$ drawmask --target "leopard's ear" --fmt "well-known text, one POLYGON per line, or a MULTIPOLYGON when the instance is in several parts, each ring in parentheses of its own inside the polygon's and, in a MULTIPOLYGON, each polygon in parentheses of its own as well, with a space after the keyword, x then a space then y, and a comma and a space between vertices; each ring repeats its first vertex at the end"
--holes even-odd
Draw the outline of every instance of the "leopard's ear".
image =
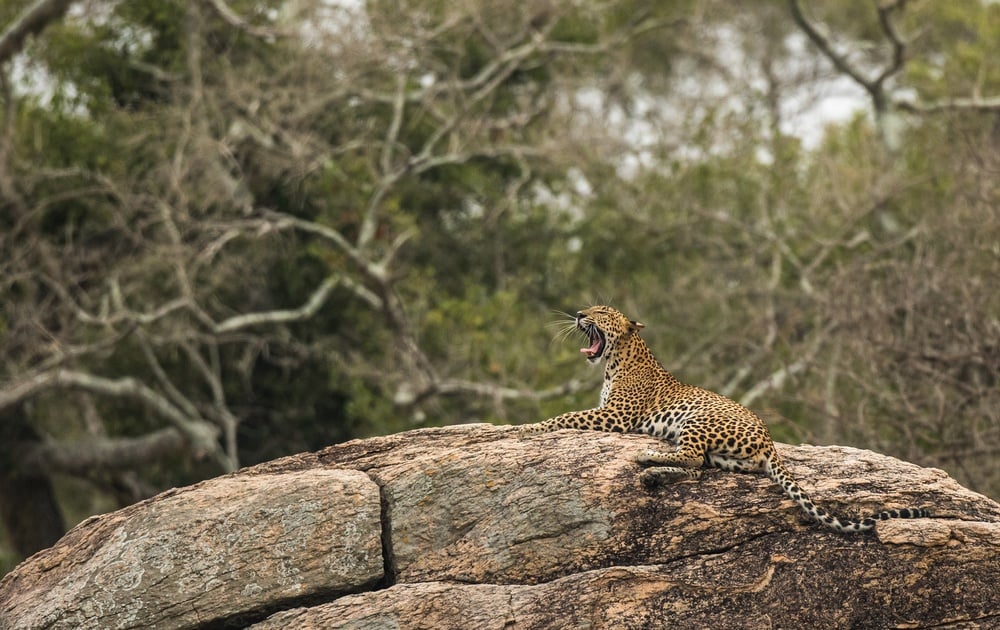
POLYGON ((635 332, 644 328, 645 324, 634 320, 630 320, 629 331, 631 332, 635 332))

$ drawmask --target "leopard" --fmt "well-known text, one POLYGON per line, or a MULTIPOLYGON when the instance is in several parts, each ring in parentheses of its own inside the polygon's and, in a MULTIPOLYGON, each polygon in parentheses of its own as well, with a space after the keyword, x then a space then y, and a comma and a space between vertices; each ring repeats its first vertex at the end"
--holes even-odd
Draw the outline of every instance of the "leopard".
POLYGON ((837 516, 813 502, 782 461, 764 421, 747 407, 719 393, 683 383, 662 366, 639 333, 645 326, 610 306, 594 305, 577 312, 572 318, 571 329, 584 333, 589 345, 579 350, 591 364, 607 361, 598 406, 591 409, 567 412, 537 423, 520 425, 519 432, 524 437, 561 429, 578 429, 608 432, 649 434, 672 445, 673 449, 642 451, 634 459, 642 468, 639 481, 648 488, 681 481, 699 479, 706 468, 716 468, 731 472, 763 473, 783 490, 784 494, 800 507, 809 519, 843 534, 873 530, 877 522, 888 519, 929 518, 929 510, 922 508, 893 509, 856 519, 837 516))

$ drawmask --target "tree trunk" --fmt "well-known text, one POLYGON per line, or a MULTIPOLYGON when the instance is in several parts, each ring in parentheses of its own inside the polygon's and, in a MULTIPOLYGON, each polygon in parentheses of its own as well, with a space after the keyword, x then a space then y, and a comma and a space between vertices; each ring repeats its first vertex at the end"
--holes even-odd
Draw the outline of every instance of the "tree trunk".
POLYGON ((16 474, 0 475, 0 518, 12 547, 22 557, 27 557, 40 550, 55 544, 65 532, 65 526, 49 478, 40 474, 16 474))
POLYGON ((21 407, 17 406, 0 416, 0 520, 15 551, 22 557, 27 557, 42 549, 51 546, 67 531, 48 475, 43 470, 24 470, 20 465, 21 455, 41 444, 38 435, 28 422, 21 407))

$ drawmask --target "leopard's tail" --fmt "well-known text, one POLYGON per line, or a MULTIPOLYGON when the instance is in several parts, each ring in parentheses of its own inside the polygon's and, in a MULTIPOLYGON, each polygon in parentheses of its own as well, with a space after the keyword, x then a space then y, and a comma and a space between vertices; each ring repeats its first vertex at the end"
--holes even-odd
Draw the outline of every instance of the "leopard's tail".
POLYGON ((776 452, 772 451, 766 461, 765 472, 770 479, 780 485, 786 495, 794 501, 814 520, 834 530, 847 533, 865 531, 873 529, 878 521, 894 518, 921 518, 930 516, 929 510, 921 508, 909 508, 897 510, 887 510, 858 520, 834 516, 825 509, 813 503, 807 494, 802 490, 789 472, 776 452))

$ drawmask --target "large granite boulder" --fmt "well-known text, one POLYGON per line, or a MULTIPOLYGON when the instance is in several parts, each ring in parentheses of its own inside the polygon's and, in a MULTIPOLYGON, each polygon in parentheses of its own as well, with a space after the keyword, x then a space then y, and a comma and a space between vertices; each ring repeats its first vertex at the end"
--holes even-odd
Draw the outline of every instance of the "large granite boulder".
POLYGON ((509 427, 465 425, 355 441, 282 459, 160 495, 142 503, 83 522, 52 547, 31 557, 0 581, 0 628, 398 628, 968 627, 1000 625, 1000 505, 959 485, 944 473, 855 448, 778 445, 784 460, 814 500, 838 514, 857 515, 894 507, 928 506, 934 518, 880 522, 875 533, 844 535, 801 520, 799 509, 765 477, 709 470, 701 479, 648 490, 639 483, 636 452, 663 444, 645 436, 563 431, 522 439, 509 427))

